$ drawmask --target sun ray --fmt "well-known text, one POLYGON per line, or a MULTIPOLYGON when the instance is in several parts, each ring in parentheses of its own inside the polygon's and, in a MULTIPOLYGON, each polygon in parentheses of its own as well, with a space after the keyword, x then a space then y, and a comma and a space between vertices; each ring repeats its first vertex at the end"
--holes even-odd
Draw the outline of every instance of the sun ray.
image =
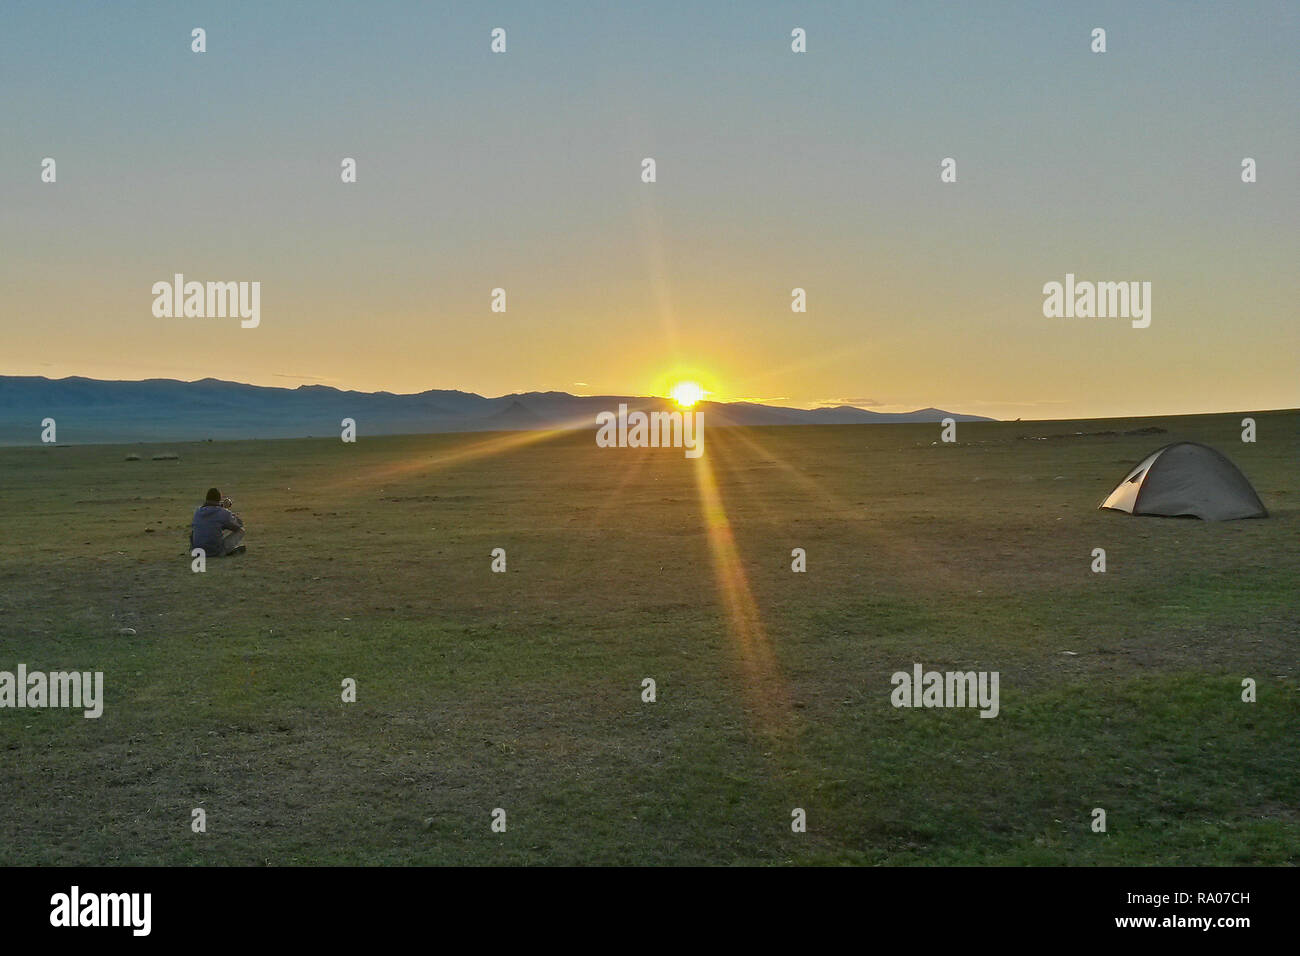
POLYGON ((793 730, 791 697, 760 615, 723 501, 710 458, 707 454, 694 461, 695 477, 718 591, 721 598, 738 665, 748 696, 748 710, 763 732, 773 736, 785 736, 793 730))
POLYGON ((488 438, 442 452, 363 470, 349 475, 323 487, 322 492, 340 491, 353 486, 369 487, 378 483, 404 479, 441 470, 470 462, 505 454, 529 446, 572 434, 571 426, 559 428, 509 432, 494 434, 488 438))
MULTIPOLYGON (((928 586, 938 577, 947 573, 942 563, 933 554, 906 537, 895 535, 887 535, 872 527, 869 522, 861 521, 859 532, 868 541, 867 552, 876 555, 887 555, 891 576, 902 579, 910 585, 928 586)), ((743 442, 752 450, 775 463, 788 480, 796 484, 826 511, 829 517, 860 519, 866 515, 867 505, 851 503, 828 489, 804 471, 773 453, 753 434, 754 429, 744 428, 727 429, 730 436, 743 442)), ((714 446, 718 444, 715 431, 714 446)))

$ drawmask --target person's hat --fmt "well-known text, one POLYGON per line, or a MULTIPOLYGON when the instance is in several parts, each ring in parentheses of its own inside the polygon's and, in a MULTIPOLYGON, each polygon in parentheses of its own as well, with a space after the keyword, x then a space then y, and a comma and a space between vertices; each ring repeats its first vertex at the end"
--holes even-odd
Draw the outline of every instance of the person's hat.
POLYGON ((218 504, 221 500, 221 494, 216 487, 208 489, 206 496, 206 503, 218 504))

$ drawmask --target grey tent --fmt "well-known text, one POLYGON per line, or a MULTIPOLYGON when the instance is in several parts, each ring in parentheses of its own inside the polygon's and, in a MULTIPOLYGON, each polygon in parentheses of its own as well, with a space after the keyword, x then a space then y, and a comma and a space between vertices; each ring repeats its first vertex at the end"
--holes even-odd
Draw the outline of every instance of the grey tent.
POLYGON ((1193 516, 1208 520, 1224 520, 1267 516, 1267 512, 1250 482, 1228 458, 1213 448, 1194 442, 1179 442, 1159 448, 1136 465, 1101 504, 1099 508, 1123 511, 1136 515, 1193 516))

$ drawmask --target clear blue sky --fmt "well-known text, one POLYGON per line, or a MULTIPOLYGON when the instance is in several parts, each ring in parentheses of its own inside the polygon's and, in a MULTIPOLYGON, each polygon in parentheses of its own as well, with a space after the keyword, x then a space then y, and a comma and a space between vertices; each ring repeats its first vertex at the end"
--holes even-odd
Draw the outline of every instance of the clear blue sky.
POLYGON ((281 386, 310 381, 364 389, 646 393, 683 374, 699 378, 716 396, 806 405, 843 400, 888 410, 931 405, 996 416, 1056 417, 1300 406, 1298 264, 1300 3, 1046 3, 746 3, 6 3, 0 35, 0 272, 5 346, 0 373, 126 378, 211 376, 281 386), (220 319, 155 319, 149 288, 179 271, 196 280, 260 280, 263 324, 253 331, 220 319), (1153 325, 1137 331, 1124 321, 1044 319, 1041 286, 1064 277, 1153 282, 1153 325), (341 157, 358 159, 359 183, 339 182, 341 157), (508 53, 489 53, 489 30, 508 30, 508 53), (939 161, 957 158, 958 183, 939 183, 939 161), (1259 183, 1240 183, 1243 156, 1259 161, 1259 183), (489 312, 490 289, 507 288, 507 314, 489 312), (808 54, 790 53, 790 29, 807 29, 808 54), (792 287, 808 290, 808 314, 790 313, 792 287), (658 183, 639 182, 643 156, 658 160, 658 183), (1107 29, 1108 53, 1089 52, 1091 28, 1107 29), (38 180, 44 156, 58 161, 57 185, 38 180), (208 53, 190 52, 190 29, 206 28, 208 53))

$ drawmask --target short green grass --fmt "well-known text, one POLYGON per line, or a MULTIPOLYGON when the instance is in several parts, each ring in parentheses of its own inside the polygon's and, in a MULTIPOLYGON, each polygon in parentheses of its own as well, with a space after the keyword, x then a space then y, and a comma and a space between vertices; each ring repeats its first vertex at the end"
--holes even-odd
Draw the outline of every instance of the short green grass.
POLYGON ((938 425, 712 430, 704 460, 673 451, 597 449, 589 435, 470 435, 198 444, 0 448, 0 668, 103 670, 107 704, 99 721, 66 711, 0 710, 0 864, 1294 864, 1300 843, 1297 413, 1262 413, 1257 444, 1240 443, 1239 415, 1119 422, 962 424, 956 445, 937 444, 938 425), (1130 518, 1094 506, 1146 451, 1180 437, 1221 447, 1248 473, 1273 513, 1269 520, 1222 523, 1130 518), (890 675, 913 666, 1001 672, 1001 716, 982 720, 975 710, 898 710, 889 705, 890 675), (232 495, 249 526, 248 553, 192 574, 184 540, 191 509, 213 483, 232 495), (713 472, 726 520, 705 515, 697 472, 713 472), (506 548, 508 573, 492 574, 490 551, 506 548), (794 547, 807 549, 808 573, 789 571, 794 547), (1090 573, 1094 547, 1107 549, 1107 574, 1090 573), (792 808, 807 810, 808 833, 791 833, 792 808), (1258 703, 1240 701, 1244 677, 1258 681, 1258 703), (205 809, 209 832, 191 832, 191 809, 205 809), (1107 810, 1107 833, 1089 829, 1093 807, 1107 810), (656 679, 658 702, 641 702, 642 678, 656 679), (357 680, 358 702, 341 702, 343 678, 357 680), (495 807, 507 810, 506 833, 489 829, 495 807), (1155 424, 1167 434, 1122 435, 1155 424))

